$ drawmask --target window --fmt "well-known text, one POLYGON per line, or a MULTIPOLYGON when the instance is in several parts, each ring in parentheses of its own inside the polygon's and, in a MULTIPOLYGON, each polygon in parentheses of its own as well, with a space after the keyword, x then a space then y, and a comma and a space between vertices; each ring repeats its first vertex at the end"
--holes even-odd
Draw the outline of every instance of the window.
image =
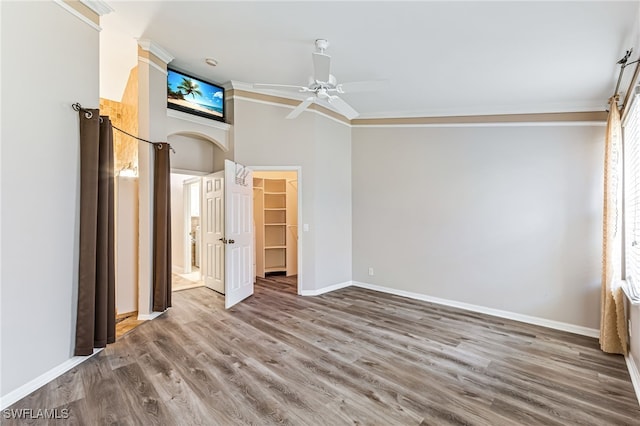
POLYGON ((623 124, 624 156, 624 184, 625 188, 624 203, 625 231, 625 277, 628 284, 626 289, 640 298, 640 94, 636 94, 626 115, 623 124))

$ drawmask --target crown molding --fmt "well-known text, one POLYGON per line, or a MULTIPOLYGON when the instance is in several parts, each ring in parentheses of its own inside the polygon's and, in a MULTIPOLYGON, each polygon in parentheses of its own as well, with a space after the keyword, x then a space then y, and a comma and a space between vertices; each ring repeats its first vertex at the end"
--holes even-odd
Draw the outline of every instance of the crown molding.
MULTIPOLYGON (((460 113, 447 115, 445 111, 420 112, 394 113, 375 115, 364 114, 349 120, 323 105, 313 104, 308 110, 321 109, 316 111, 353 127, 503 127, 534 126, 604 126, 606 122, 606 112, 596 106, 587 104, 577 105, 568 109, 555 105, 550 104, 543 108, 530 108, 526 110, 519 110, 507 107, 499 108, 500 113, 491 114, 468 111, 460 113), (543 113, 530 111, 547 111, 543 113)), ((293 108, 309 94, 294 92, 284 92, 267 89, 254 88, 251 83, 231 80, 224 85, 225 89, 232 90, 229 97, 261 103, 283 106, 293 108)))
POLYGON ((168 74, 168 71, 157 64, 151 60, 148 59, 141 56, 138 56, 138 60, 147 64, 154 68, 160 72, 166 75, 168 74))
POLYGON ((154 55, 166 64, 170 63, 174 58, 172 55, 160 46, 152 41, 148 39, 137 39, 138 46, 144 50, 149 52, 154 55))
POLYGON ((231 90, 233 90, 233 82, 231 81, 229 81, 222 84, 221 85, 226 91, 231 90))
POLYGON ((356 118, 351 121, 352 126, 357 127, 483 127, 506 126, 539 126, 560 125, 565 126, 569 125, 582 126, 604 126, 606 122, 606 111, 588 111, 583 112, 542 113, 526 114, 506 114, 462 116, 436 116, 389 118, 356 118))
POLYGON ((115 11, 109 4, 102 0, 80 0, 80 3, 84 4, 87 7, 100 16, 102 16, 115 11))
POLYGON ((98 25, 99 16, 95 16, 95 20, 68 4, 62 0, 53 0, 56 4, 80 20, 89 26, 99 32, 103 29, 98 25))
POLYGON ((253 84, 239 81, 232 80, 225 84, 225 89, 228 86, 229 89, 236 89, 245 91, 260 92, 254 88, 253 84))
POLYGON ((432 118, 449 117, 475 117, 505 115, 526 115, 543 114, 597 112, 604 112, 605 108, 601 102, 584 102, 580 103, 544 103, 524 105, 500 105, 489 108, 475 107, 466 107, 444 108, 424 110, 384 111, 373 113, 362 113, 355 120, 376 119, 397 119, 420 118, 428 117, 432 118))

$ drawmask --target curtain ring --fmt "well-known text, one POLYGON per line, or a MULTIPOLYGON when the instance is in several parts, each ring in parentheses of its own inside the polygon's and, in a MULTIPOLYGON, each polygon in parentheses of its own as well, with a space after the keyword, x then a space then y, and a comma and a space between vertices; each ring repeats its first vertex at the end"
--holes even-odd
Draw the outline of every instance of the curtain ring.
POLYGON ((93 115, 93 113, 83 108, 82 107, 80 103, 76 102, 77 103, 72 104, 72 109, 74 109, 76 111, 84 111, 84 115, 86 119, 91 119, 93 115))

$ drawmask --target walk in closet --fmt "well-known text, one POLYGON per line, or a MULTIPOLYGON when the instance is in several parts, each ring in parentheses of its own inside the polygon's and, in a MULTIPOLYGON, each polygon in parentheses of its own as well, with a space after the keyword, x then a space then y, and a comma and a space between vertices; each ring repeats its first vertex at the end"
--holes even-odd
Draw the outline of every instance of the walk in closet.
POLYGON ((256 258, 256 276, 263 277, 268 274, 283 274, 289 276, 297 274, 297 181, 295 172, 254 172, 254 211, 256 258))

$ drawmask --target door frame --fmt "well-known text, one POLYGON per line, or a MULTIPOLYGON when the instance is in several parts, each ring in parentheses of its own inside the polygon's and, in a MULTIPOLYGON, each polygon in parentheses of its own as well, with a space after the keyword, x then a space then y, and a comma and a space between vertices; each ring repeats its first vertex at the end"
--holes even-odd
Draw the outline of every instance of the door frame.
MULTIPOLYGON (((191 257, 191 239, 189 231, 191 227, 191 185, 198 183, 201 187, 201 177, 194 177, 183 181, 183 217, 184 221, 183 226, 184 231, 183 234, 183 244, 184 242, 183 251, 183 273, 187 274, 192 272, 192 268, 191 264, 193 260, 191 257)), ((201 198, 200 196, 200 208, 202 207, 201 198)), ((202 248, 201 240, 200 242, 199 240, 200 248, 202 248)), ((200 260, 199 265, 201 262, 201 258, 200 260)))
POLYGON ((297 294, 302 296, 302 290, 304 287, 304 267, 303 248, 304 240, 302 236, 304 233, 300 231, 303 225, 302 214, 303 210, 302 187, 302 166, 261 166, 251 165, 247 167, 253 171, 266 171, 275 172, 280 171, 285 172, 289 172, 293 171, 297 172, 297 178, 298 182, 297 189, 298 225, 297 258, 298 262, 297 267, 298 271, 297 278, 297 294))

